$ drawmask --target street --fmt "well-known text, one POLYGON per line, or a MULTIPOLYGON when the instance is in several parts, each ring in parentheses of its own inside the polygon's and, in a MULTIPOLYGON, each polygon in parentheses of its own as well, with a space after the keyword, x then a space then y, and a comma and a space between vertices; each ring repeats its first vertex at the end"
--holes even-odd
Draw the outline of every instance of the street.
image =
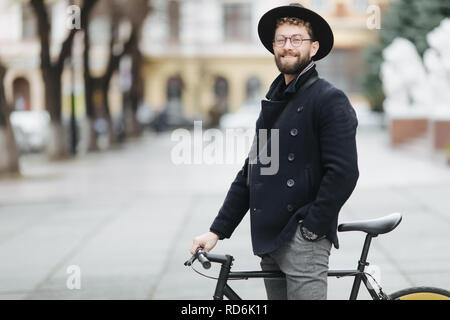
MULTIPOLYGON (((141 139, 129 142, 119 148, 60 162, 49 162, 39 155, 27 155, 21 159, 22 177, 0 179, 0 299, 212 299, 216 281, 202 277, 182 264, 190 257, 188 250, 194 236, 207 232, 224 199, 229 186, 243 163, 215 165, 175 165, 171 160, 171 150, 174 145, 169 133, 158 135, 147 132, 141 139)), ((406 148, 391 149, 387 131, 372 128, 359 130, 358 135, 360 178, 355 191, 340 213, 340 222, 376 218, 396 212, 403 213, 403 220, 397 229, 373 240, 368 260, 377 272, 384 291, 389 293, 412 286, 435 286, 450 289, 450 168, 425 153, 406 148)), ((259 270, 259 258, 252 254, 248 213, 231 238, 220 242, 213 252, 233 255, 235 260, 233 268, 237 270, 259 270)), ((362 232, 340 233, 340 250, 332 249, 330 260, 330 269, 356 269, 365 236, 362 232)), ((266 299, 263 280, 232 281, 231 287, 245 299, 266 299)), ((348 299, 353 279, 329 279, 329 299, 348 299)), ((219 269, 215 266, 204 271, 199 264, 194 264, 196 270, 217 278, 219 269)), ((360 299, 370 298, 364 287, 360 288, 360 299)))

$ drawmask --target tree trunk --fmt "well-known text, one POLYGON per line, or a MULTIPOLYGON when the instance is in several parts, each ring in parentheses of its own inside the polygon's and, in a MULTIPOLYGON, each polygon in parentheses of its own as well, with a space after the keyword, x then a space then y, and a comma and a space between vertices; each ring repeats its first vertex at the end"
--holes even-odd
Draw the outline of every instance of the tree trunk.
POLYGON ((102 84, 103 106, 103 111, 105 115, 108 125, 109 146, 110 145, 116 145, 119 141, 118 142, 118 137, 115 131, 114 124, 111 114, 110 109, 109 98, 108 94, 111 80, 113 74, 112 73, 110 74, 106 74, 104 78, 101 80, 102 84))
POLYGON ((137 38, 133 45, 132 54, 132 86, 130 90, 130 112, 128 112, 128 121, 124 122, 128 125, 126 131, 128 136, 136 137, 142 134, 142 129, 137 119, 137 112, 140 104, 143 98, 143 81, 141 73, 142 61, 142 55, 139 49, 139 44, 137 38))
POLYGON ((5 127, 0 125, 0 174, 5 174, 3 173, 11 174, 20 173, 19 156, 16 145, 13 130, 11 125, 9 121, 5 127))
POLYGON ((86 30, 84 33, 84 51, 83 56, 84 78, 85 95, 86 117, 86 126, 85 128, 86 132, 85 136, 88 140, 86 143, 88 152, 94 152, 99 150, 97 143, 97 139, 94 126, 96 117, 94 102, 94 94, 96 86, 96 80, 91 76, 90 71, 89 55, 90 53, 90 41, 89 34, 86 30))
POLYGON ((62 70, 58 70, 57 68, 51 68, 47 73, 45 77, 46 87, 46 96, 45 98, 47 111, 49 112, 51 120, 51 124, 49 142, 47 153, 48 157, 52 160, 62 159, 68 157, 70 154, 69 138, 62 122, 62 106, 61 108, 62 100, 62 70))
MULTIPOLYGON (((108 92, 112 76, 117 70, 122 57, 132 51, 138 52, 140 61, 134 66, 140 68, 142 58, 139 51, 138 46, 142 25, 150 9, 150 1, 146 0, 137 1, 135 0, 131 6, 128 1, 112 1, 109 7, 111 18, 111 26, 110 55, 106 70, 103 76, 94 80, 90 73, 89 62, 89 53, 90 47, 89 34, 85 31, 85 41, 84 64, 87 116, 93 124, 100 110, 95 106, 94 99, 94 90, 92 84, 94 82, 101 82, 96 88, 101 88, 102 92, 102 100, 101 111, 108 124, 110 143, 114 143, 120 141, 120 137, 114 131, 113 120, 110 114, 108 92), (132 24, 132 28, 130 38, 123 45, 122 52, 115 54, 113 49, 119 39, 119 26, 124 17, 128 18, 132 24)), ((134 96, 132 104, 132 132, 141 132, 136 117, 137 109, 143 93, 139 93, 138 97, 134 96)), ((86 15, 86 24, 89 19, 89 15, 86 15)), ((138 72, 140 78, 140 69, 138 72)))
POLYGON ((0 174, 6 173, 10 174, 19 173, 20 169, 19 162, 19 156, 15 140, 13 129, 10 120, 10 112, 11 110, 7 103, 5 95, 4 86, 4 77, 6 73, 6 69, 0 65, 0 174))
POLYGON ((125 119, 124 124, 125 122, 125 128, 126 136, 129 137, 137 137, 141 135, 142 133, 142 129, 140 123, 138 122, 135 109, 134 110, 131 104, 130 107, 126 109, 124 113, 125 119))
POLYGON ((84 70, 85 78, 85 94, 86 116, 86 121, 88 128, 84 128, 89 131, 85 136, 88 140, 86 144, 88 152, 94 151, 98 151, 98 148, 96 138, 95 128, 94 126, 96 117, 95 112, 94 101, 94 97, 95 81, 90 77, 85 65, 85 72, 84 70))
MULTIPOLYGON (((42 74, 45 85, 45 96, 46 108, 50 114, 51 119, 50 144, 48 150, 48 154, 51 159, 58 159, 66 157, 70 154, 69 141, 66 137, 62 122, 62 90, 62 73, 66 60, 71 57, 74 37, 78 30, 76 29, 71 30, 62 45, 57 60, 53 62, 51 61, 50 46, 50 39, 51 27, 47 10, 44 0, 31 0, 30 3, 35 12, 37 19, 37 27, 39 34, 41 49, 40 57, 42 74)), ((85 30, 87 26, 88 16, 98 0, 86 0, 81 11, 81 28, 85 30)))
POLYGON ((50 133, 47 152, 48 155, 51 160, 55 160, 67 158, 70 154, 69 150, 68 139, 67 133, 61 122, 55 122, 51 121, 50 126, 50 133))
MULTIPOLYGON (((136 32, 134 28, 121 53, 116 55, 114 54, 112 49, 114 45, 114 36, 112 37, 110 47, 110 55, 108 64, 104 75, 96 78, 92 77, 90 73, 89 60, 90 42, 88 33, 85 33, 84 71, 86 95, 85 93, 87 116, 91 119, 91 123, 94 125, 96 118, 100 116, 104 117, 108 124, 109 145, 113 145, 119 142, 119 139, 114 130, 113 120, 110 112, 108 92, 110 87, 110 83, 115 71, 119 68, 119 64, 122 57, 130 51, 134 42, 136 41, 136 32), (101 92, 99 100, 98 102, 95 96, 96 91, 101 92)), ((98 150, 96 139, 89 143, 90 147, 90 151, 98 150)), ((113 34, 117 31, 113 29, 113 34)), ((112 26, 116 28, 118 26, 112 26)))

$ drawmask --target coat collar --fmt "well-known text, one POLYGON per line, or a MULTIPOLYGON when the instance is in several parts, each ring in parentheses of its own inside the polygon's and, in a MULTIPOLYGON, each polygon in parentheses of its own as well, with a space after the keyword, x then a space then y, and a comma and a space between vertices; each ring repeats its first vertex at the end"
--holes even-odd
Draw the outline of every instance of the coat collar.
POLYGON ((266 96, 267 100, 262 100, 261 109, 261 115, 262 119, 261 128, 269 129, 272 126, 275 119, 282 111, 287 104, 294 93, 313 75, 317 75, 316 66, 313 60, 297 77, 286 86, 283 74, 280 74, 273 82, 266 96))
POLYGON ((288 100, 289 96, 296 92, 301 85, 309 79, 314 72, 316 68, 314 61, 311 61, 297 76, 297 77, 286 86, 284 76, 283 74, 280 74, 274 81, 271 85, 269 90, 266 96, 267 100, 274 101, 288 100))

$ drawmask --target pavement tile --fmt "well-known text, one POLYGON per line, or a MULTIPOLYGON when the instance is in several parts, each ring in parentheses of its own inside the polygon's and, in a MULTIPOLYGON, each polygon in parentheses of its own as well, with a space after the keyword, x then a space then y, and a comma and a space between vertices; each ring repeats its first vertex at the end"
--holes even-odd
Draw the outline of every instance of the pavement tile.
MULTIPOLYGON (((225 165, 173 165, 170 157, 173 144, 169 134, 158 135, 147 133, 143 138, 110 151, 85 155, 70 161, 48 162, 37 154, 21 158, 23 179, 0 179, 0 295, 0 299, 211 299, 215 285, 214 280, 206 279, 182 265, 189 257, 188 251, 194 236, 206 232, 224 200, 227 190, 243 163, 242 158, 225 165), (68 278, 67 269, 71 264, 81 267, 81 290, 68 290, 66 283, 68 278)), ((380 267, 383 286, 388 293, 414 285, 432 285, 450 288, 450 252, 447 247, 450 239, 450 169, 430 158, 416 157, 407 150, 390 148, 387 132, 378 130, 359 130, 358 135, 360 178, 355 191, 340 213, 340 222, 375 218, 398 212, 403 213, 403 221, 396 230, 373 240, 369 258, 371 264, 380 267)), ((213 252, 231 254, 235 257, 234 270, 259 270, 259 258, 252 254, 249 216, 247 215, 229 240, 219 242, 213 252)), ((354 269, 359 258, 365 235, 359 231, 339 234, 341 249, 331 251, 330 269, 354 269)), ((231 285, 242 297, 250 299, 265 299, 264 281, 259 280, 235 281, 231 285)), ((348 299, 353 279, 329 279, 329 299, 348 299)), ((198 270, 212 276, 218 276, 218 267, 205 271, 196 265, 198 270)), ((371 298, 362 287, 360 299, 371 298)))

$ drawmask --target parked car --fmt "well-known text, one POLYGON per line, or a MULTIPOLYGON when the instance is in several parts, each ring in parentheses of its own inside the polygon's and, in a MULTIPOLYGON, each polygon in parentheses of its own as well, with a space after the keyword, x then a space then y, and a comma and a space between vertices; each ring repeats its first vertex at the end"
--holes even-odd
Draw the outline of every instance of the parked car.
POLYGON ((156 117, 156 113, 151 107, 151 106, 144 102, 139 105, 139 106, 136 113, 136 117, 139 124, 145 128, 150 127, 152 123, 156 117))
POLYGON ((49 135, 50 117, 47 111, 13 111, 10 116, 11 123, 14 131, 16 143, 20 152, 24 153, 35 152, 41 152, 45 150, 47 145, 49 135))
POLYGON ((162 132, 175 129, 180 128, 192 129, 194 125, 194 119, 189 117, 184 114, 183 109, 181 101, 173 100, 167 103, 165 107, 156 114, 153 119, 151 126, 156 132, 162 132))
POLYGON ((260 111, 260 105, 251 103, 246 103, 236 112, 223 115, 220 120, 220 127, 223 129, 232 129, 241 128, 245 129, 254 128, 256 124, 256 120, 258 119, 260 111))

